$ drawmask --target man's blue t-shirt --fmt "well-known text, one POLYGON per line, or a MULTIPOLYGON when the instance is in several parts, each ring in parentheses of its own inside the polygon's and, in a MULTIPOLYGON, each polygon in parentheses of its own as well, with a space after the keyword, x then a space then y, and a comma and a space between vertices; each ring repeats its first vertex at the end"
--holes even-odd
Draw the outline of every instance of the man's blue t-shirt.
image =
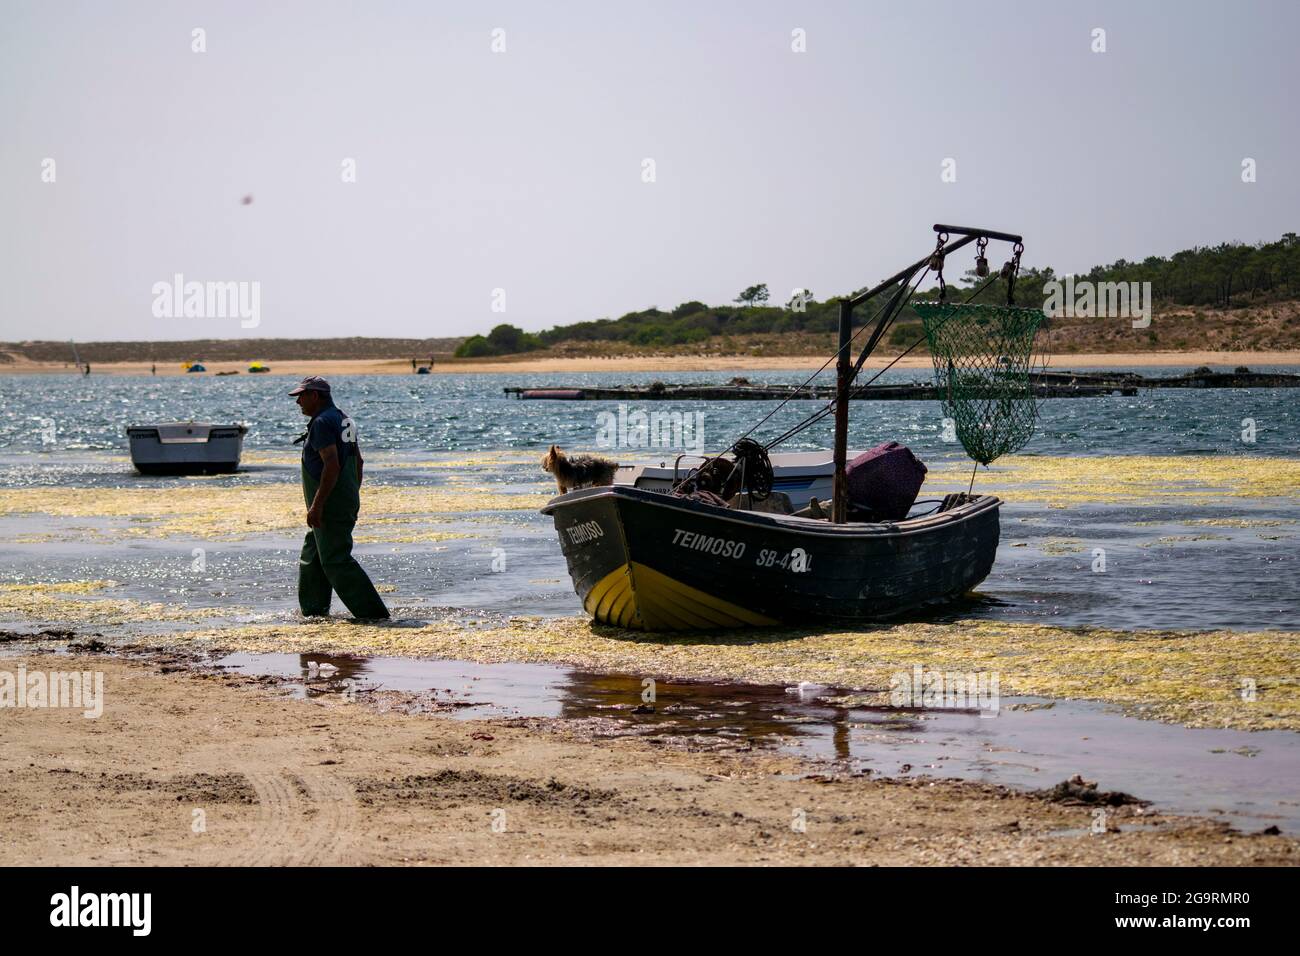
POLYGON ((356 433, 355 425, 335 406, 331 405, 314 416, 310 421, 302 455, 303 463, 309 475, 318 482, 323 472, 323 463, 319 450, 333 444, 337 450, 340 467, 345 468, 350 456, 357 452, 356 433))

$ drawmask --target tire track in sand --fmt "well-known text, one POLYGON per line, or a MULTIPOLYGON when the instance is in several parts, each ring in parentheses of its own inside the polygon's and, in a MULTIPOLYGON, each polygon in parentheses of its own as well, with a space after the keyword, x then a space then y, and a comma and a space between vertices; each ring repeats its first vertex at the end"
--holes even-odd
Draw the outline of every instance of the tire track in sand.
POLYGON ((251 835, 250 844, 234 853, 227 864, 236 866, 322 865, 365 862, 350 848, 357 819, 357 805, 354 790, 344 780, 321 772, 298 773, 245 773, 258 799, 259 817, 251 835))
POLYGON ((290 849, 289 858, 286 862, 290 865, 313 865, 364 864, 363 855, 351 850, 357 819, 357 806, 354 789, 345 781, 334 775, 320 772, 308 772, 296 775, 308 795, 309 805, 318 811, 309 820, 309 831, 299 846, 290 849))

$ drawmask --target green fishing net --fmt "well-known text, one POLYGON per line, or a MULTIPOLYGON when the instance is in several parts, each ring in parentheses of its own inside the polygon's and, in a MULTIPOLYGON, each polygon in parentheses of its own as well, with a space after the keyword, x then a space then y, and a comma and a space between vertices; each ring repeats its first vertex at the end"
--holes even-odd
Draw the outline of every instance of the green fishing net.
POLYGON ((972 459, 986 465, 1000 456, 1023 447, 1033 435, 1037 419, 1037 407, 1030 378, 1036 334, 1044 318, 1041 309, 950 303, 912 303, 912 308, 921 316, 933 361, 935 380, 945 416, 954 420, 956 436, 972 459))

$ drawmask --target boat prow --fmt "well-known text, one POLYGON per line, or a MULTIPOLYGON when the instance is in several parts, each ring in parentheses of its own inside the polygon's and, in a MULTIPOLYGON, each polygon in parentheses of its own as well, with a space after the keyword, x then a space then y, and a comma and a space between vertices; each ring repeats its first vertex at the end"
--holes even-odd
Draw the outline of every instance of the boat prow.
POLYGON ((597 621, 620 627, 649 630, 696 630, 788 624, 832 623, 853 624, 890 618, 929 604, 953 600, 979 584, 991 570, 998 542, 1000 498, 958 496, 948 510, 895 522, 837 524, 807 517, 735 510, 625 485, 581 489, 552 499, 541 511, 552 516, 576 591, 588 613, 597 621))

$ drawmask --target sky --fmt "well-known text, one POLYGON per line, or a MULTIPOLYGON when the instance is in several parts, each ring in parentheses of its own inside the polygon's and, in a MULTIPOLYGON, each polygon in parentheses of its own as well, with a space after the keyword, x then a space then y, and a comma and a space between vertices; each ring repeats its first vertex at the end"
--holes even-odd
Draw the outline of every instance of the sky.
POLYGON ((1300 227, 1299 2, 1166 0, 1111 2, 551 2, 21 2, 0 0, 0 339, 167 340, 195 338, 472 335, 503 321, 531 330, 694 300, 721 305, 755 282, 768 283, 774 303, 805 287, 820 299, 861 288, 922 257, 932 245, 935 221, 1023 233, 1026 265, 1068 271, 1223 241, 1268 242, 1300 227), (257 284, 257 319, 160 303, 159 287, 183 282, 257 284), (1245 160, 1254 160, 1255 182, 1242 182, 1245 160))

